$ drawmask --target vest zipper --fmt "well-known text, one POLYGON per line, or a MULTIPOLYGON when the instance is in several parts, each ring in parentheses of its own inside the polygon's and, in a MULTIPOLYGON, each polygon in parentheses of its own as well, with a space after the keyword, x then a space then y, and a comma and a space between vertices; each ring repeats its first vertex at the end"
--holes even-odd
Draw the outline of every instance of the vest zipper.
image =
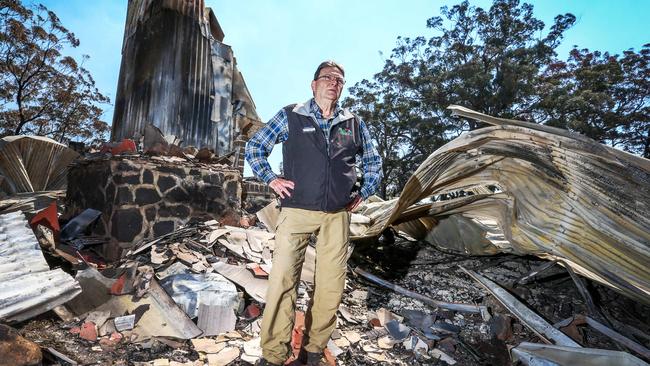
MULTIPOLYGON (((323 200, 321 204, 321 210, 325 212, 327 211, 328 203, 329 199, 330 173, 330 161, 331 157, 330 148, 331 148, 330 137, 331 130, 333 126, 330 126, 325 137, 327 158, 326 161, 326 168, 325 191, 325 195, 323 200)), ((311 117, 315 124, 320 128, 320 124, 318 122, 316 118, 312 112, 311 117)))

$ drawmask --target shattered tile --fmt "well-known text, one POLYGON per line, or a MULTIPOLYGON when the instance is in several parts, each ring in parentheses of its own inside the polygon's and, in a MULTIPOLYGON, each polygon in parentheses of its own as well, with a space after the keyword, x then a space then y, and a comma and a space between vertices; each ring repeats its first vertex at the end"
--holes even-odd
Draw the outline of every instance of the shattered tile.
POLYGON ((355 318, 350 311, 349 308, 343 305, 340 305, 338 309, 339 312, 345 321, 354 324, 358 324, 357 320, 355 318))
POLYGON ((400 340, 397 340, 392 337, 388 335, 377 339, 377 343, 380 349, 391 349, 395 346, 393 345, 400 343, 400 340))
POLYGON ((354 344, 358 343, 361 339, 361 334, 355 331, 344 331, 342 334, 342 336, 348 340, 351 344, 354 344))
POLYGON ((368 292, 364 290, 354 289, 350 294, 350 299, 355 302, 360 303, 362 303, 366 301, 368 296, 368 292))
POLYGON ((400 341, 406 338, 409 334, 411 330, 410 328, 404 325, 396 320, 391 320, 385 324, 385 328, 389 331, 391 337, 395 339, 400 341))
POLYGON ((245 267, 232 265, 222 262, 217 262, 212 264, 212 266, 216 271, 235 283, 243 287, 249 295, 259 302, 264 303, 264 297, 265 297, 268 285, 268 280, 255 278, 245 267))
POLYGON ((260 337, 257 337, 243 343, 243 349, 246 355, 252 358, 255 358, 255 361, 262 356, 262 349, 260 345, 260 337))
POLYGON ((99 328, 99 335, 102 336, 109 334, 113 334, 112 333, 117 331, 114 324, 114 321, 115 320, 111 319, 107 321, 99 328))
POLYGON ((268 278, 268 274, 259 264, 255 263, 250 263, 246 265, 247 268, 252 271, 253 275, 257 278, 268 278))
POLYGON ((343 337, 333 340, 333 342, 337 347, 341 348, 345 348, 349 347, 351 343, 347 338, 343 337))
POLYGON ((193 346, 195 351, 199 352, 210 353, 218 353, 223 350, 226 346, 226 342, 217 342, 216 340, 207 338, 201 338, 197 339, 192 339, 191 342, 193 346))
POLYGON ((228 347, 223 349, 223 350, 216 354, 208 354, 207 356, 208 366, 225 366, 229 364, 240 356, 240 352, 239 348, 233 347, 228 347))
POLYGON ((93 311, 86 316, 85 321, 94 323, 98 328, 101 328, 111 315, 110 311, 93 311))
POLYGON ((373 329, 364 333, 363 337, 368 340, 373 340, 386 335, 388 334, 388 332, 385 328, 381 327, 377 327, 373 329))
POLYGON ((334 340, 338 339, 342 337, 342 335, 339 329, 334 329, 330 337, 333 341, 334 340))
POLYGON ((230 331, 225 333, 224 336, 229 339, 241 339, 242 337, 242 336, 239 332, 235 330, 236 331, 230 331))
POLYGON ((261 319, 257 319, 257 320, 251 322, 247 328, 246 329, 249 333, 250 334, 255 336, 259 335, 259 334, 261 330, 261 319))
POLYGON ((403 317, 397 315, 384 308, 379 308, 376 312, 377 319, 379 320, 381 326, 385 326, 386 323, 392 320, 396 320, 400 322, 404 321, 403 320, 403 317))
POLYGON ((428 352, 428 345, 422 340, 418 337, 416 336, 412 336, 403 342, 405 349, 410 350, 411 350, 418 353, 425 354, 428 352))
POLYGON ((244 253, 244 249, 242 245, 234 243, 232 243, 227 239, 223 238, 219 238, 217 241, 220 245, 228 249, 243 258, 245 257, 244 253))
POLYGON ((161 264, 166 262, 170 260, 170 254, 166 248, 159 247, 154 245, 151 248, 150 256, 152 265, 153 264, 161 264))
POLYGON ((454 365, 458 362, 450 356, 446 354, 446 353, 436 348, 431 351, 430 354, 433 358, 438 359, 445 362, 450 365, 454 365))
POLYGON ((330 339, 331 340, 328 341, 327 348, 331 353, 334 358, 338 357, 341 354, 345 352, 340 348, 338 346, 334 341, 330 339))
POLYGON ((212 244, 216 242, 219 238, 226 234, 230 231, 230 229, 224 228, 219 228, 221 229, 216 229, 212 231, 208 234, 207 239, 208 244, 212 244))

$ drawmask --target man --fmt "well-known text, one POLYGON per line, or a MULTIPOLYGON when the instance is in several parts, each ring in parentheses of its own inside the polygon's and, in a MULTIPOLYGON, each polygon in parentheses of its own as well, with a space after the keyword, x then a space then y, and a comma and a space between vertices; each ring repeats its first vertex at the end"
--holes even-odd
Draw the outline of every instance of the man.
POLYGON ((304 343, 298 360, 309 365, 318 365, 323 351, 336 325, 336 312, 340 303, 344 287, 349 236, 350 212, 377 189, 381 176, 381 159, 373 145, 365 123, 348 110, 340 108, 338 102, 344 83, 344 67, 332 61, 325 61, 318 66, 311 84, 314 97, 305 103, 287 106, 279 111, 246 145, 246 158, 256 176, 263 180, 281 197, 281 211, 276 232, 275 247, 261 330, 262 359, 256 365, 282 365, 291 354, 290 342, 294 323, 298 282, 310 235, 317 232, 315 280, 313 299, 306 315, 304 343), (282 143, 284 178, 276 176, 266 159, 276 143, 282 143), (355 165, 357 155, 361 156, 363 184, 359 192, 352 193, 356 178, 355 165))

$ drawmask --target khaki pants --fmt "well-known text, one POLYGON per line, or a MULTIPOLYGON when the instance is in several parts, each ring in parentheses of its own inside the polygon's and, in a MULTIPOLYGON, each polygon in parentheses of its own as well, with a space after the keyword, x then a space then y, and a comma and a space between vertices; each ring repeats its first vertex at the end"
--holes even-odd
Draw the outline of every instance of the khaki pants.
POLYGON ((276 231, 275 246, 261 329, 261 343, 264 358, 271 363, 283 364, 291 353, 291 337, 294 324, 298 284, 307 245, 311 234, 317 232, 315 279, 313 300, 304 320, 306 326, 304 348, 310 352, 320 352, 325 348, 336 325, 336 314, 344 288, 349 234, 350 214, 345 210, 333 213, 292 208, 282 208, 278 221, 278 227, 276 231))

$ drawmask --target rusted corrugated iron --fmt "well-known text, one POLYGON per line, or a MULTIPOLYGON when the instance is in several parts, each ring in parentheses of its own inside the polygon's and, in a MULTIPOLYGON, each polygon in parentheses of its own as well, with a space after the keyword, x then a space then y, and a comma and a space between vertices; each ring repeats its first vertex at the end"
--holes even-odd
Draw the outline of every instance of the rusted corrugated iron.
MULTIPOLYGON (((438 194, 460 190, 470 190, 488 185, 500 188, 494 192, 479 189, 478 194, 430 204, 429 214, 438 219, 455 215, 474 220, 489 220, 498 224, 481 230, 486 236, 488 231, 496 232, 496 226, 501 229, 504 238, 493 238, 468 252, 490 254, 496 251, 533 255, 552 260, 559 260, 577 272, 642 302, 650 304, 650 161, 604 145, 584 136, 556 128, 519 121, 496 118, 453 105, 451 110, 456 114, 493 125, 466 133, 432 153, 420 166, 406 184, 398 200, 378 204, 365 214, 371 218, 372 225, 359 236, 374 236, 398 222, 410 211, 418 211, 418 202, 438 194)), ((448 227, 455 231, 459 226, 453 223, 448 227)), ((466 229, 460 235, 470 235, 466 229)))
POLYGON ((212 11, 204 7, 203 0, 129 0, 122 52, 122 60, 113 121, 112 140, 142 136, 146 125, 150 123, 156 126, 166 135, 177 135, 185 145, 213 148, 218 155, 224 155, 232 151, 232 144, 242 130, 249 129, 251 124, 261 124, 250 95, 237 68, 231 47, 223 43, 223 32, 212 11), (244 85, 243 89, 234 85, 244 85), (239 116, 248 117, 242 120, 239 116))
POLYGON ((23 214, 19 212, 0 215, 0 320, 17 322, 25 320, 50 310, 70 300, 81 292, 81 288, 75 279, 60 269, 50 270, 38 243, 31 229, 27 228, 27 222, 23 214))
POLYGON ((49 138, 41 136, 19 136, 8 136, 0 139, 0 175, 4 176, 1 189, 10 194, 25 192, 33 192, 65 189, 67 182, 67 166, 80 155, 73 150, 49 138))

